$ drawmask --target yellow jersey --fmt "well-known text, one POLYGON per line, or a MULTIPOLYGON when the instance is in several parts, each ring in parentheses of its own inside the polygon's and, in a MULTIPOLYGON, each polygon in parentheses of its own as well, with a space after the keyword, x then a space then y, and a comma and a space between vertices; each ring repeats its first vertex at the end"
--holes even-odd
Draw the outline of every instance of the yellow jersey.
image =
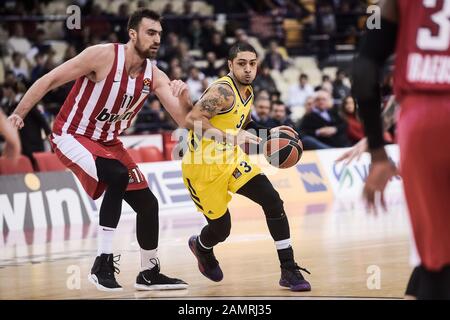
MULTIPOLYGON (((232 197, 230 193, 234 193, 254 177, 262 172, 258 165, 252 164, 248 156, 240 147, 225 143, 219 143, 213 140, 199 137, 202 135, 189 131, 188 142, 189 147, 183 158, 182 165, 183 181, 197 209, 210 219, 218 219, 226 213, 228 204, 232 197)), ((219 84, 229 85, 233 90, 235 97, 233 105, 228 109, 212 117, 210 121, 213 126, 229 134, 236 135, 241 130, 250 111, 253 100, 253 91, 250 85, 246 87, 247 97, 243 99, 231 77, 225 76, 214 82, 210 87, 219 84)))
MULTIPOLYGON (((229 134, 237 135, 244 124, 253 103, 253 90, 250 85, 246 86, 245 91, 247 97, 242 97, 233 79, 228 75, 214 81, 203 94, 203 95, 213 86, 220 84, 224 84, 230 86, 234 93, 234 103, 226 110, 221 111, 210 119, 210 123, 215 127, 229 134)), ((189 152, 185 156, 184 161, 191 161, 196 164, 205 163, 226 163, 235 162, 242 151, 239 146, 235 146, 225 143, 219 143, 213 140, 206 138, 199 138, 200 134, 196 134, 193 130, 190 130, 188 136, 188 142, 189 152)))

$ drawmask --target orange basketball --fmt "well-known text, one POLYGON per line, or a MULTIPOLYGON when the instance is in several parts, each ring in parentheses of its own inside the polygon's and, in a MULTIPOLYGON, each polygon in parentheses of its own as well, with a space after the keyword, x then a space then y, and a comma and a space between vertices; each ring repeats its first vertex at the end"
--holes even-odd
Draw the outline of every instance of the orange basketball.
POLYGON ((302 143, 297 134, 294 130, 282 129, 274 132, 270 134, 267 141, 264 142, 263 149, 264 154, 268 162, 272 165, 279 168, 288 168, 293 166, 298 163, 301 158, 303 151, 303 147, 302 143))

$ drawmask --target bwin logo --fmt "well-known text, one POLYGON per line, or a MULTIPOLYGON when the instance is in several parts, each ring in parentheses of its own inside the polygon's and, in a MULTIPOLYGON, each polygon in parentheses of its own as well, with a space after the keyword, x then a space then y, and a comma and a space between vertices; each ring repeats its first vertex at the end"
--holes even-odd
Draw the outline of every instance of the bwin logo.
POLYGON ((82 224, 90 222, 90 217, 79 194, 78 188, 71 173, 67 172, 47 173, 41 175, 29 174, 22 176, 1 177, 0 190, 0 230, 20 230, 62 226, 72 224, 82 224))
POLYGON ((119 121, 129 120, 133 114, 133 112, 131 111, 126 112, 122 114, 119 114, 109 113, 107 108, 104 108, 101 112, 96 118, 97 121, 112 123, 119 121))

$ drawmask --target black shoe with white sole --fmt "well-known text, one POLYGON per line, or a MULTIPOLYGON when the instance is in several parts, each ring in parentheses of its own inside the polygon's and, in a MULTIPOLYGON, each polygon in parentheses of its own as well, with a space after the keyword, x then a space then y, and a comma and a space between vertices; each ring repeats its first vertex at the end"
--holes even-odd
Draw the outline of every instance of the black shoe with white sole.
POLYGON ((154 258, 152 262, 155 266, 151 269, 144 270, 139 273, 136 280, 135 287, 138 290, 173 290, 186 289, 188 286, 188 284, 182 280, 168 277, 160 272, 159 260, 155 259, 154 258))
POLYGON ((102 254, 96 257, 94 264, 88 277, 88 280, 95 285, 98 290, 103 291, 122 291, 123 289, 117 282, 115 278, 115 273, 120 273, 120 270, 114 265, 119 263, 120 255, 114 257, 113 254, 102 254))

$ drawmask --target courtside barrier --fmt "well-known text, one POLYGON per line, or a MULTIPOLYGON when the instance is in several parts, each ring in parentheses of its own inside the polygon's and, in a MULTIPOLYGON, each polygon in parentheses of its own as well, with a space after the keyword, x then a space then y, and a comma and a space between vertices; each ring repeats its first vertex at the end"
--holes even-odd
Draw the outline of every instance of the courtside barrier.
MULTIPOLYGON (((21 230, 87 223, 96 220, 102 199, 91 201, 73 174, 67 171, 63 172, 33 173, 21 175, 0 176, 0 230, 21 230)), ((331 203, 334 198, 346 199, 360 197, 363 185, 368 173, 370 160, 367 153, 347 166, 334 160, 348 149, 330 149, 332 150, 308 151, 304 152, 300 163, 288 169, 277 169, 269 165, 261 154, 251 156, 253 163, 258 164, 274 185, 285 202, 311 205, 331 203)), ((161 214, 180 211, 190 214, 195 214, 195 207, 182 181, 181 160, 146 163, 141 163, 139 166, 159 202, 161 214)), ((386 190, 389 194, 402 192, 402 186, 400 177, 394 177, 386 190)), ((254 205, 251 201, 240 196, 235 196, 230 204, 231 208, 254 205)), ((398 164, 399 159, 398 148, 395 144, 387 147, 388 153, 392 160, 398 164)), ((132 210, 124 201, 123 208, 123 218, 135 218, 132 210)))

